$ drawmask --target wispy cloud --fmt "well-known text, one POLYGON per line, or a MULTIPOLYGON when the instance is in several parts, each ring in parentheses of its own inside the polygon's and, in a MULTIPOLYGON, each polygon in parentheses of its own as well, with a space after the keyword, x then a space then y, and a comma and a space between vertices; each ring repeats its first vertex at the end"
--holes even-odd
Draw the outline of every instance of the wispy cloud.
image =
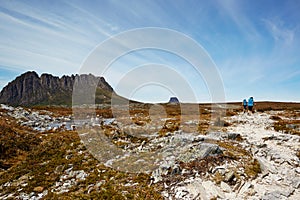
POLYGON ((263 21, 266 25, 267 28, 272 36, 276 42, 278 42, 282 43, 286 45, 291 45, 294 41, 294 39, 295 35, 294 30, 290 29, 287 28, 282 25, 282 22, 277 23, 272 20, 267 19, 263 19, 263 21))
MULTIPOLYGON (((76 10, 79 14, 80 13, 78 16, 82 17, 80 18, 84 17, 86 21, 90 24, 90 28, 95 29, 98 33, 103 34, 103 35, 108 37, 111 36, 112 32, 119 30, 119 27, 116 25, 110 23, 98 16, 94 13, 89 11, 82 7, 81 7, 76 4, 69 1, 66 1, 65 3, 76 10), (107 29, 108 28, 110 29, 107 29)), ((85 30, 80 30, 83 31, 87 31, 85 30)))
POLYGON ((223 12, 230 17, 238 28, 243 34, 244 36, 253 41, 253 40, 256 41, 261 39, 261 36, 259 32, 253 23, 253 22, 250 17, 246 15, 245 6, 244 6, 242 1, 228 0, 224 1, 220 0, 221 1, 217 1, 217 7, 219 8, 220 12, 223 12))
POLYGON ((90 46, 94 43, 91 43, 87 36, 85 36, 84 29, 75 25, 73 26, 70 22, 65 19, 61 20, 59 16, 56 16, 52 14, 48 17, 51 19, 46 19, 45 15, 44 15, 35 9, 26 5, 22 4, 14 7, 16 13, 20 13, 17 16, 9 13, 10 12, 2 12, 2 17, 7 19, 6 23, 10 25, 9 27, 13 33, 21 29, 23 34, 26 31, 31 31, 31 34, 36 35, 42 35, 45 37, 53 38, 54 37, 59 38, 86 46, 86 45, 90 46), (25 7, 27 11, 22 12, 25 7), (27 16, 27 18, 21 17, 22 16, 27 16), (21 26, 20 28, 19 25, 23 26, 23 30, 21 26), (35 19, 31 20, 28 19, 35 19))
POLYGON ((60 17, 53 14, 47 17, 47 12, 43 16, 42 12, 33 7, 17 2, 14 6, 14 11, 10 10, 10 6, 7 8, 2 8, 0 15, 0 26, 3 31, 1 34, 6 39, 0 41, 1 54, 0 58, 0 62, 8 66, 22 66, 27 69, 30 66, 39 69, 38 71, 59 72, 64 73, 72 71, 76 72, 82 60, 88 53, 92 49, 95 44, 89 39, 88 35, 83 35, 84 29, 75 26, 73 27, 67 19, 60 20, 60 17))
MULTIPOLYGON (((259 2, 237 1, 232 0, 207 2, 208 1, 180 1, 174 0, 159 1, 153 0, 137 1, 116 1, 112 0, 90 1, 40 1, 36 0, 28 1, 13 0, 15 1, 0 1, 0 65, 6 66, 1 72, 2 81, 5 73, 9 74, 8 67, 12 66, 18 72, 29 70, 35 70, 41 73, 46 71, 57 75, 77 73, 82 62, 93 48, 113 35, 133 28, 154 27, 170 28, 187 34, 204 46, 216 63, 220 71, 228 92, 227 97, 231 100, 252 91, 263 94, 260 90, 269 90, 268 94, 281 92, 275 91, 276 87, 296 95, 295 89, 287 87, 299 83, 300 22, 299 5, 292 1, 271 2, 267 1, 259 2)), ((162 51, 139 51, 125 56, 114 63, 106 78, 116 85, 121 78, 132 69, 137 66, 152 62, 170 66, 187 80, 193 89, 200 89, 198 97, 202 97, 205 90, 205 80, 198 76, 185 61, 179 59, 162 51)), ((103 53, 109 57, 114 54, 115 49, 107 48, 103 53)), ((171 44, 180 46, 182 41, 174 40, 171 44)), ((129 48, 121 40, 120 45, 129 48)), ((142 35, 135 40, 143 40, 142 35)), ((156 36, 164 42, 164 37, 156 36)), ((186 51, 191 50, 187 46, 186 51)), ((103 63, 94 63, 98 65, 103 63)), ((151 91, 148 87, 147 91, 151 91)))

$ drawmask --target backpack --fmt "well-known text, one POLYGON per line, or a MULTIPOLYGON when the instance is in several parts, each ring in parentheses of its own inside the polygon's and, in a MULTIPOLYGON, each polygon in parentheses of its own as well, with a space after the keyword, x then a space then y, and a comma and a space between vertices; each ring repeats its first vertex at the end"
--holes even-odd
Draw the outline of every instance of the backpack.
POLYGON ((250 97, 248 101, 248 106, 253 106, 253 102, 254 102, 252 97, 250 97))

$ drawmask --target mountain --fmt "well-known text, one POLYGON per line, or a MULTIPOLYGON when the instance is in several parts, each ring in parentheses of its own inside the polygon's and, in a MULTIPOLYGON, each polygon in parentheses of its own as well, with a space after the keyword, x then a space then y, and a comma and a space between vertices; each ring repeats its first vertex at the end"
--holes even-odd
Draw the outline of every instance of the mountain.
POLYGON ((0 94, 0 103, 3 103, 16 106, 20 105, 24 106, 41 105, 72 105, 72 98, 73 88, 74 84, 80 85, 84 85, 85 88, 96 88, 95 96, 94 97, 96 103, 106 103, 110 102, 111 96, 114 92, 113 88, 107 83, 103 77, 97 77, 91 74, 86 74, 66 76, 65 75, 60 78, 49 74, 42 74, 40 77, 35 71, 29 71, 19 76, 14 80, 4 87, 0 94))

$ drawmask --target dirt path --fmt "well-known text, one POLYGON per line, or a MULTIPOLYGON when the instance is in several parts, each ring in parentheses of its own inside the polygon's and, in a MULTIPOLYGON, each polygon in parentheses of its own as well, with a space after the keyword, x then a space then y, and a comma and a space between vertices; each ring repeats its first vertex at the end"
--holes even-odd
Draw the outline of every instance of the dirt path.
POLYGON ((275 131, 272 127, 274 121, 270 119, 270 116, 275 113, 267 113, 260 113, 250 114, 244 113, 228 118, 228 119, 233 125, 227 128, 229 132, 240 133, 245 140, 242 144, 244 145, 246 149, 251 151, 253 155, 260 163, 263 172, 256 179, 244 184, 246 190, 240 191, 236 198, 257 199, 300 199, 300 174, 299 159, 296 155, 296 151, 300 149, 300 136, 285 134, 275 131))

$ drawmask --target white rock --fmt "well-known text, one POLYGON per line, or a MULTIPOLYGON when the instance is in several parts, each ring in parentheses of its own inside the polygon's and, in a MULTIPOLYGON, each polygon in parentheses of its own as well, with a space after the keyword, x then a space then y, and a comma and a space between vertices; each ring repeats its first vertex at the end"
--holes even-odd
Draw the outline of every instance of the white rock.
POLYGON ((193 199, 200 195, 201 196, 206 196, 202 194, 205 194, 205 190, 202 185, 200 179, 197 179, 193 181, 193 182, 186 186, 186 188, 192 198, 193 199))
POLYGON ((204 187, 207 194, 207 197, 210 199, 216 197, 225 198, 225 196, 223 192, 211 181, 204 181, 203 183, 202 181, 202 186, 204 187))
POLYGON ((297 178, 297 177, 292 181, 292 185, 295 189, 299 189, 300 185, 300 178, 297 178))
POLYGON ((267 172, 269 171, 270 173, 274 173, 274 174, 278 172, 278 169, 277 171, 276 167, 269 163, 270 162, 265 159, 266 158, 260 157, 256 157, 256 158, 258 161, 260 165, 262 173, 263 172, 267 172))
POLYGON ((1 109, 4 109, 10 111, 14 111, 14 107, 3 104, 1 104, 1 109))
POLYGON ((228 192, 232 192, 232 190, 230 186, 226 183, 222 181, 220 185, 221 189, 225 192, 230 193, 228 192))
POLYGON ((247 192, 247 190, 253 185, 249 182, 246 182, 241 188, 238 193, 241 194, 243 194, 247 192))
POLYGON ((86 180, 84 179, 86 178, 88 174, 83 171, 84 170, 81 170, 77 171, 76 179, 82 180, 86 180))

